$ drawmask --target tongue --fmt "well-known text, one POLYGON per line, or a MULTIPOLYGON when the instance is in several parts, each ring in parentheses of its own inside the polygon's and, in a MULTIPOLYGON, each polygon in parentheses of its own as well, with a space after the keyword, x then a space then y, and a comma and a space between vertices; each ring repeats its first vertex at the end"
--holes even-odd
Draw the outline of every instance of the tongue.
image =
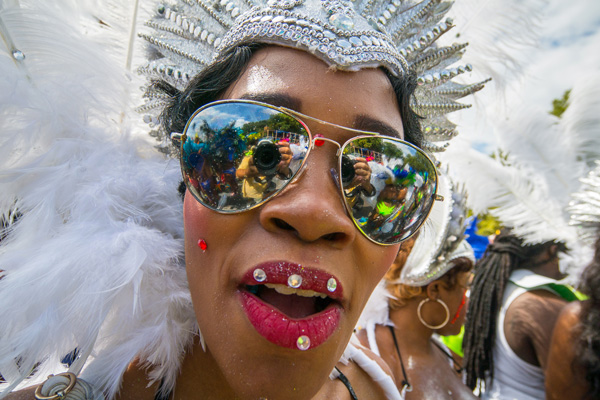
POLYGON ((313 314, 316 312, 315 307, 315 297, 303 297, 292 294, 293 295, 285 295, 278 293, 273 289, 263 288, 259 297, 265 302, 273 306, 286 315, 291 318, 297 319, 304 318, 313 314))

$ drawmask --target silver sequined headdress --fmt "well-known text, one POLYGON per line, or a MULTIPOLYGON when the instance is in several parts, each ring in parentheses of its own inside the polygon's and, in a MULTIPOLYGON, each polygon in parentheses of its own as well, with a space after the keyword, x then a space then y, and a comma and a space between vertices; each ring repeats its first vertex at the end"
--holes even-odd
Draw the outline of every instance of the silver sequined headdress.
MULTIPOLYGON (((310 52, 329 65, 338 69, 353 71, 369 67, 384 67, 396 76, 405 76, 410 70, 416 73, 418 82, 413 109, 424 118, 422 126, 427 142, 425 146, 428 151, 442 151, 444 146, 432 142, 447 141, 455 135, 455 125, 445 118, 445 113, 470 107, 455 100, 480 90, 485 82, 467 85, 453 82, 452 78, 471 69, 470 65, 450 67, 462 57, 466 44, 439 46, 435 41, 453 27, 452 19, 443 19, 452 2, 439 0, 359 0, 355 1, 341 0, 174 0, 158 5, 156 15, 145 24, 151 29, 140 34, 158 53, 139 70, 151 79, 162 80, 182 90, 194 76, 218 59, 226 50, 245 43, 265 43, 295 48, 310 52)), ((149 88, 146 94, 148 101, 140 110, 148 114, 147 120, 154 120, 154 116, 164 105, 165 96, 149 88)), ((159 138, 164 140, 166 134, 160 133, 159 138)))

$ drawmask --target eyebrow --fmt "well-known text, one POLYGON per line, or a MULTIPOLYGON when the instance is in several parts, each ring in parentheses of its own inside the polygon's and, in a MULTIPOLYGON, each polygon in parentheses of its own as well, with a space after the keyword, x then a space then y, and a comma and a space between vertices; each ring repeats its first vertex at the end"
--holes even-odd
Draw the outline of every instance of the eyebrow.
POLYGON ((375 119, 367 115, 361 114, 356 117, 353 126, 354 129, 362 130, 366 131, 375 132, 379 134, 390 136, 396 138, 403 139, 403 135, 398 130, 378 119, 375 119))
POLYGON ((285 94, 275 93, 270 94, 268 93, 259 93, 255 94, 245 94, 240 97, 241 99, 250 100, 266 103, 278 107, 283 107, 300 112, 301 106, 301 101, 298 99, 285 94))
MULTIPOLYGON (((298 99, 289 95, 280 93, 248 93, 241 96, 240 99, 251 100, 266 103, 278 107, 284 107, 301 113, 301 108, 302 102, 298 99)), ((361 113, 355 119, 351 127, 354 129, 372 132, 396 138, 403 139, 401 132, 380 120, 361 113)))

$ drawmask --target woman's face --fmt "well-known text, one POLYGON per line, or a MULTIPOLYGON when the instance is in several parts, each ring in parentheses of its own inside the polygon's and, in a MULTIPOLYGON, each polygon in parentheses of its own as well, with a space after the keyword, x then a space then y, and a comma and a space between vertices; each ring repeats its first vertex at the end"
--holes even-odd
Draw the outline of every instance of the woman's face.
MULTIPOLYGON (((327 142, 311 152, 302 175, 289 185, 278 195, 256 209, 233 215, 220 214, 203 207, 187 192, 184 203, 186 268, 196 316, 207 347, 206 355, 218 369, 218 385, 228 385, 240 396, 247 398, 308 398, 321 387, 344 350, 359 316, 371 292, 394 260, 399 246, 380 246, 369 241, 355 227, 345 210, 343 201, 330 172, 336 165, 336 145, 327 142), (297 280, 293 275, 302 277, 301 290, 293 289, 286 283, 297 280), (327 285, 331 278, 338 284, 334 292, 328 292, 327 285), (208 245, 205 251, 197 245, 200 238, 208 245), (308 350, 299 350, 306 343, 305 336, 311 341, 308 350)), ((340 125, 378 132, 382 126, 393 127, 402 139, 402 123, 395 94, 388 79, 381 70, 371 69, 354 72, 335 71, 309 53, 281 47, 267 47, 256 52, 240 78, 224 94, 223 99, 248 98, 290 108, 313 117, 340 125)), ((314 134, 320 134, 341 144, 353 135, 341 129, 305 121, 314 134)))

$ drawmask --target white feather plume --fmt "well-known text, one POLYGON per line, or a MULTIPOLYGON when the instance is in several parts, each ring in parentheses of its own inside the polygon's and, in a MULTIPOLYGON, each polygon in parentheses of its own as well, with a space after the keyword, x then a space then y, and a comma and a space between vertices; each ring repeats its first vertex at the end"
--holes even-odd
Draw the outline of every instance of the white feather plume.
POLYGON ((582 186, 578 192, 573 194, 572 199, 568 207, 571 217, 570 223, 575 226, 582 239, 587 242, 592 247, 598 239, 600 232, 600 160, 597 160, 595 168, 590 171, 587 176, 581 179, 582 186))
MULTIPOLYGON (((492 77, 495 86, 502 87, 521 75, 522 71, 531 55, 531 51, 538 42, 543 14, 548 2, 544 0, 462 0, 456 2, 449 13, 454 19, 456 32, 453 38, 469 43, 469 49, 462 60, 474 65, 481 76, 492 77)), ((448 35, 441 40, 450 40, 453 35, 448 35)))
POLYGON ((357 324, 357 329, 363 329, 375 325, 394 326, 389 317, 389 299, 393 297, 386 288, 386 284, 384 280, 380 281, 371 295, 362 312, 357 324))
MULTIPOLYGON (((600 118, 597 111, 600 104, 600 89, 596 86, 600 78, 600 71, 584 77, 576 81, 567 110, 560 119, 544 110, 523 106, 506 120, 501 122, 495 121, 494 132, 505 159, 493 159, 473 150, 465 151, 455 142, 443 157, 451 166, 451 171, 458 180, 464 183, 470 195, 468 204, 478 213, 488 210, 506 226, 513 228, 514 233, 524 239, 526 243, 533 244, 551 240, 562 240, 577 254, 580 243, 574 228, 568 224, 569 216, 566 209, 572 194, 579 190, 581 184, 579 178, 583 177, 600 156, 600 118)), ((494 110, 498 105, 489 103, 488 108, 494 110)))
MULTIPOLYGON (((135 91, 125 69, 108 56, 107 49, 85 35, 80 28, 81 10, 66 2, 47 4, 31 0, 0 7, 0 24, 26 58, 21 62, 12 58, 10 43, 0 39, 0 218, 14 222, 2 232, 0 246, 0 321, 0 373, 8 382, 0 387, 2 398, 15 387, 37 383, 48 375, 66 369, 59 361, 76 347, 83 355, 92 354, 81 376, 112 397, 119 387, 122 373, 134 356, 153 366, 151 378, 165 377, 166 387, 171 386, 179 369, 180 358, 197 329, 182 263, 182 204, 176 188, 180 180, 177 162, 167 162, 147 141, 132 137, 128 93, 135 91)), ((87 357, 83 357, 70 368, 78 373, 87 357)))
POLYGON ((585 170, 593 169, 595 161, 600 159, 600 69, 592 73, 584 74, 577 79, 570 93, 567 110, 563 114, 559 123, 559 128, 568 139, 573 152, 576 159, 582 162, 585 170))
POLYGON ((452 169, 456 180, 463 183, 469 195, 469 204, 475 213, 489 212, 501 221, 504 226, 512 227, 515 235, 523 238, 527 244, 541 243, 550 240, 562 240, 568 243, 574 243, 575 235, 572 228, 566 222, 564 211, 564 205, 560 204, 553 195, 553 186, 548 184, 535 170, 522 164, 507 165, 472 149, 466 150, 462 149, 452 156, 452 169))

